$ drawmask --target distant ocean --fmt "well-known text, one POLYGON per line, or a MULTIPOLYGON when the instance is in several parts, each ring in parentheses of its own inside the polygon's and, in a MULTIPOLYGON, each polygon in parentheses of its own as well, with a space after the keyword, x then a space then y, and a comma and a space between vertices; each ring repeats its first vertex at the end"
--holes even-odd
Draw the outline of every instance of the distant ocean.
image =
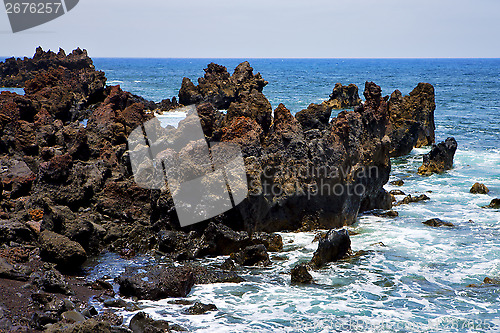
MULTIPOLYGON (((314 103, 327 99, 336 82, 358 84, 361 97, 365 81, 373 81, 381 86, 384 95, 389 95, 396 89, 407 95, 420 81, 434 84, 436 95, 436 137, 439 142, 453 135, 460 145, 455 156, 454 169, 443 174, 424 177, 415 174, 429 148, 415 149, 408 156, 393 159, 391 180, 403 179, 405 184, 398 188, 407 194, 424 193, 432 199, 427 202, 398 206, 399 217, 392 219, 370 216, 360 216, 359 221, 349 228, 359 234, 351 237, 353 250, 367 250, 361 257, 333 264, 324 269, 312 272, 316 284, 308 286, 291 286, 289 271, 296 263, 309 261, 318 243, 312 243, 315 233, 283 233, 285 247, 283 252, 271 254, 272 266, 262 269, 253 268, 238 272, 248 281, 240 284, 222 284, 195 286, 188 299, 215 304, 219 310, 205 315, 192 316, 181 314, 181 305, 168 304, 168 300, 142 303, 153 316, 177 323, 193 331, 213 332, 500 332, 500 286, 466 287, 470 284, 480 285, 485 277, 500 278, 500 211, 481 208, 500 195, 500 59, 194 59, 98 59, 93 60, 98 69, 105 71, 110 85, 120 84, 123 89, 155 101, 177 96, 183 77, 190 77, 195 84, 210 61, 226 66, 230 72, 243 60, 247 60, 270 83, 263 90, 274 108, 282 102, 294 113, 314 103), (454 223, 455 228, 430 228, 421 222, 435 217, 454 223), (485 183, 491 191, 488 195, 473 195, 468 191, 475 182, 485 183)), ((131 262, 109 254, 99 259, 100 264, 90 271, 92 277, 108 274, 112 278, 131 262)), ((224 257, 202 260, 209 265, 224 262, 224 257)), ((133 264, 140 266, 147 258, 137 258, 133 264)), ((387 190, 396 189, 391 185, 386 185, 387 190)), ((122 312, 127 319, 132 313, 122 312)))

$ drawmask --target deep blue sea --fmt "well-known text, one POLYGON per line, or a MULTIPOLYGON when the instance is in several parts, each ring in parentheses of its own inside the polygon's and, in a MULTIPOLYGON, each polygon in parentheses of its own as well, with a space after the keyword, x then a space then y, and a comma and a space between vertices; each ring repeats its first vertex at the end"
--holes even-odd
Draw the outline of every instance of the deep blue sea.
MULTIPOLYGON (((238 272, 248 281, 240 284, 220 284, 195 286, 188 299, 215 304, 219 310, 203 315, 192 316, 181 313, 184 306, 169 304, 168 300, 141 303, 147 312, 197 332, 500 332, 500 285, 468 287, 470 283, 480 285, 485 277, 500 278, 500 210, 480 208, 500 195, 500 59, 245 59, 270 83, 263 90, 274 108, 282 102, 294 113, 314 103, 327 99, 337 81, 343 84, 355 83, 363 91, 365 81, 373 81, 382 87, 383 93, 389 95, 396 89, 407 95, 420 81, 434 84, 436 95, 436 137, 439 142, 453 135, 459 143, 453 169, 443 174, 425 177, 415 174, 429 148, 415 149, 407 156, 394 159, 391 180, 404 179, 404 185, 398 188, 408 194, 425 193, 431 201, 395 207, 400 216, 393 219, 360 215, 358 222, 347 228, 359 234, 351 237, 353 250, 367 250, 366 254, 357 259, 333 263, 325 268, 312 273, 316 283, 309 286, 291 286, 289 271, 296 263, 310 260, 318 244, 312 243, 315 233, 283 233, 285 247, 283 252, 271 254, 272 266, 264 269, 252 268, 238 272), (454 223, 455 228, 431 228, 421 222, 435 217, 454 223), (470 194, 469 189, 476 182, 482 182, 491 190, 488 195, 470 194)), ((183 77, 190 77, 195 84, 208 63, 212 61, 227 66, 230 73, 244 59, 93 59, 97 68, 105 71, 110 85, 120 84, 123 89, 156 101, 177 96, 183 77)), ((108 254, 98 260, 99 265, 90 271, 92 277, 115 276, 127 265, 140 265, 152 258, 138 258, 132 262, 108 254)), ((202 260, 208 264, 221 264, 225 257, 202 260)), ((128 320, 133 313, 122 312, 128 320)), ((386 185, 387 190, 396 189, 391 185, 386 185)))

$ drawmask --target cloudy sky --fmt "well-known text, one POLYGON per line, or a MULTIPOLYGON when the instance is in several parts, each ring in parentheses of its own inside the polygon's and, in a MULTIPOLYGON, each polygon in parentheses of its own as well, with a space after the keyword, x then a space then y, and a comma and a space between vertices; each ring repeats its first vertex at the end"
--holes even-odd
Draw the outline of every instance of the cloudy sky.
POLYGON ((5 9, 0 8, 0 56, 32 56, 37 45, 55 50, 62 47, 68 51, 79 46, 88 50, 92 57, 151 57, 234 58, 274 57, 283 58, 305 57, 322 58, 477 57, 500 57, 500 0, 245 0, 144 0, 140 1, 120 0, 80 0, 79 4, 65 15, 51 22, 24 32, 12 34, 5 9))

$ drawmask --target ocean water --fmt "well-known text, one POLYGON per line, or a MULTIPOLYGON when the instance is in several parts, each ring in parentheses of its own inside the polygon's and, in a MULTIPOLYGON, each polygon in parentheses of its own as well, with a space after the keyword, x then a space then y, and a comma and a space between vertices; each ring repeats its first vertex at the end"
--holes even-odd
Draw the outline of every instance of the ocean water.
MULTIPOLYGON (((400 216, 392 219, 363 215, 349 229, 359 234, 351 237, 353 251, 366 251, 358 257, 331 264, 312 273, 316 283, 306 286, 291 286, 289 271, 296 263, 309 261, 318 244, 312 243, 315 233, 282 233, 285 246, 283 252, 271 254, 272 264, 269 268, 246 268, 238 272, 247 281, 239 284, 196 285, 187 299, 216 304, 218 310, 202 315, 186 315, 181 312, 187 306, 168 304, 169 300, 141 302, 141 306, 155 318, 167 320, 197 332, 500 332, 500 286, 467 287, 471 284, 480 285, 485 277, 500 278, 500 211, 481 208, 500 195, 500 59, 275 59, 249 59, 251 65, 270 83, 263 90, 274 108, 282 102, 294 113, 314 103, 327 99, 336 82, 358 84, 361 96, 365 81, 373 81, 381 86, 385 96, 397 88, 406 95, 420 82, 429 82, 435 86, 437 107, 435 113, 437 142, 453 135, 459 143, 453 169, 443 174, 425 177, 415 174, 429 148, 415 149, 407 156, 393 159, 391 180, 403 179, 405 183, 400 187, 386 185, 387 190, 398 188, 408 194, 426 194, 430 201, 394 207, 400 216), (420 223, 434 216, 453 223, 455 228, 432 228, 420 223), (468 192, 474 182, 486 183, 491 192, 487 195, 473 195, 468 192)), ((96 67, 106 72, 109 84, 120 84, 124 89, 155 101, 176 96, 183 77, 190 77, 194 83, 204 73, 203 69, 211 61, 227 66, 231 72, 242 59, 93 59, 96 67)), ((91 278, 106 276, 111 279, 129 265, 140 265, 160 259, 141 257, 132 260, 124 260, 112 254, 104 254, 89 271, 91 278)), ((214 265, 222 263, 226 257, 203 259, 203 264, 214 265)), ((134 312, 121 311, 128 321, 134 312)), ((174 123, 183 115, 168 115, 174 123)))

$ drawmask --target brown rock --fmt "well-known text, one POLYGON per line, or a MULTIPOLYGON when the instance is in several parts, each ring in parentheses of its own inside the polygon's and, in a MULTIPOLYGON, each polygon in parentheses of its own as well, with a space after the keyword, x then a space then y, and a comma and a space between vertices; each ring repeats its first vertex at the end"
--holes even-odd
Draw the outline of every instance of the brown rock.
POLYGON ((489 193, 489 190, 484 184, 480 183, 476 183, 471 187, 470 192, 470 193, 477 194, 485 194, 489 193))

